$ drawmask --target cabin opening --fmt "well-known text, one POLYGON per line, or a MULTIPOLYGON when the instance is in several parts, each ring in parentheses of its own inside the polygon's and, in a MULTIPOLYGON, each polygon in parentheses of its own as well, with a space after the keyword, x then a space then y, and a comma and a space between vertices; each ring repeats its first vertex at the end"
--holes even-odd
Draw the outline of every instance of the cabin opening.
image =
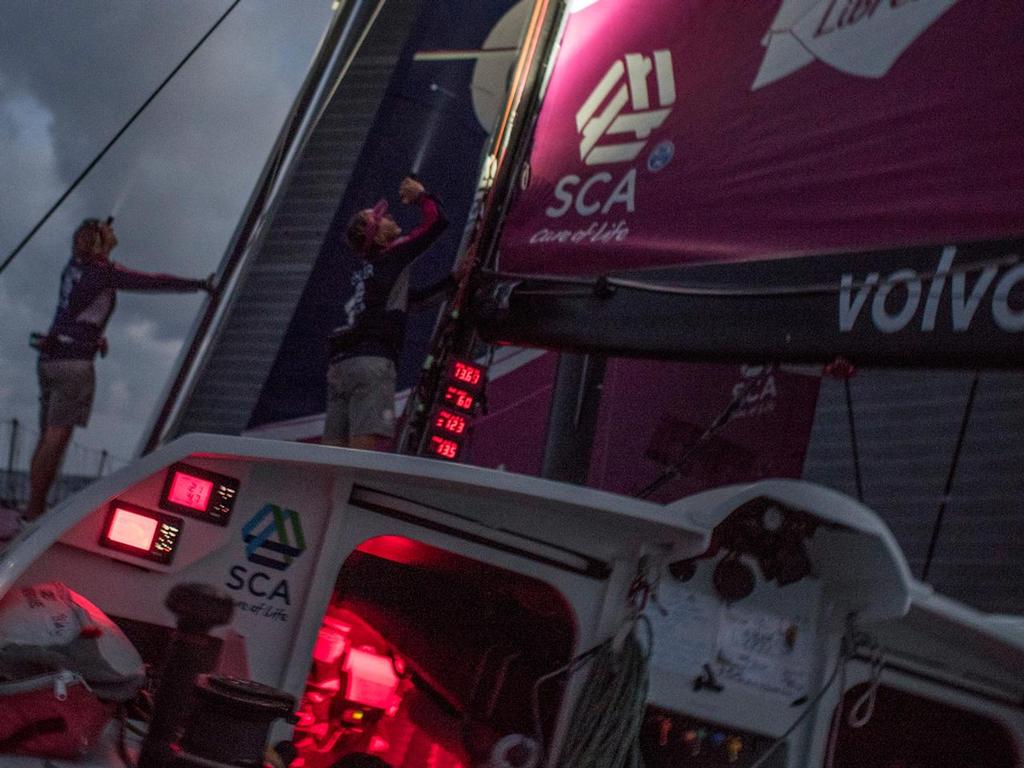
POLYGON ((488 763, 499 752, 511 766, 535 766, 554 731, 565 682, 561 676, 545 677, 571 661, 576 643, 576 624, 572 609, 558 590, 536 579, 400 536, 379 536, 363 542, 344 562, 318 635, 295 730, 295 742, 299 756, 294 768, 330 768, 347 756, 362 753, 375 756, 393 768, 465 768, 488 763))

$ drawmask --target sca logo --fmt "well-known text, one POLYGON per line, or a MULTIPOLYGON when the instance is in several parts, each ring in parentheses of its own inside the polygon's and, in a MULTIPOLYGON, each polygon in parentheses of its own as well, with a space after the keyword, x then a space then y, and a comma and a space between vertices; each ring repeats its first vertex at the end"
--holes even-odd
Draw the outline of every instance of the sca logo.
MULTIPOLYGON (((676 100, 676 91, 671 50, 654 50, 650 56, 639 53, 629 53, 612 64, 575 115, 575 123, 579 138, 579 157, 588 167, 632 163, 644 150, 653 131, 662 125, 668 117, 676 100)), ((579 215, 609 214, 616 205, 624 206, 629 213, 635 210, 637 168, 633 167, 618 179, 606 170, 584 179, 574 173, 561 178, 553 191, 560 204, 545 209, 549 217, 558 219, 574 207, 579 215)), ((656 162, 667 162, 663 151, 656 162)))
MULTIPOLYGON (((299 515, 295 510, 286 509, 267 503, 242 526, 242 533, 247 559, 252 564, 280 572, 286 570, 305 549, 305 543, 299 515)), ((289 585, 286 579, 279 578, 259 569, 250 568, 244 565, 235 565, 230 570, 229 579, 225 586, 231 590, 248 592, 251 596, 281 601, 290 605, 289 585)))

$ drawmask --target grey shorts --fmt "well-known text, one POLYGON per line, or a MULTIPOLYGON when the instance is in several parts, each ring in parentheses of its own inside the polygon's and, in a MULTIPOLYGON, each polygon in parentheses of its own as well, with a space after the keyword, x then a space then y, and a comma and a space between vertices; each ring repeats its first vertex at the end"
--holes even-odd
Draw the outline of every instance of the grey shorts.
POLYGON ((324 433, 324 438, 339 442, 348 441, 351 437, 363 435, 375 435, 389 438, 393 436, 395 421, 394 404, 396 377, 395 365, 390 359, 382 357, 353 357, 331 364, 327 374, 328 389, 324 433))
POLYGON ((40 360, 37 368, 40 387, 40 430, 44 431, 49 427, 63 427, 86 426, 90 416, 95 390, 95 379, 94 366, 92 360, 40 360))

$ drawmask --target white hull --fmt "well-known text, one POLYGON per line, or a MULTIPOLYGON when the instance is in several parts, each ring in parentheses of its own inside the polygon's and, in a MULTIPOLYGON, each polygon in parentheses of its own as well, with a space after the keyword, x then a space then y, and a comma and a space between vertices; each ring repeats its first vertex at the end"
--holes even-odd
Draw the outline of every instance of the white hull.
MULTIPOLYGON (((564 661, 614 635, 631 614, 629 594, 638 573, 646 573, 655 595, 645 608, 654 635, 645 739, 649 765, 674 764, 666 754, 700 731, 700 743, 685 765, 720 765, 731 742, 737 766, 747 766, 776 738, 786 740, 766 766, 823 766, 841 679, 849 689, 872 677, 870 642, 876 642, 882 659, 880 693, 875 725, 904 721, 909 734, 947 706, 996 724, 1020 755, 1024 737, 1024 633, 1015 625, 942 598, 913 578, 895 541, 877 515, 848 497, 809 483, 781 480, 718 489, 666 506, 496 471, 405 457, 264 440, 197 435, 183 438, 84 490, 25 533, 0 557, 0 595, 20 585, 60 580, 120 620, 167 628, 174 622, 163 602, 172 585, 205 582, 231 594, 237 605, 231 625, 214 632, 224 640, 220 667, 302 696, 325 613, 366 610, 361 617, 410 663, 455 713, 462 707, 500 734, 516 722, 529 732, 516 704, 540 675, 556 668, 557 643, 565 641, 564 661), (739 518, 759 521, 768 507, 775 508, 765 530, 797 519, 813 521, 814 533, 803 540, 811 572, 784 587, 766 580, 757 554, 741 554, 757 578, 752 594, 727 606, 712 581, 723 553, 694 560, 695 574, 684 583, 670 575, 667 565, 698 557, 727 539, 739 518), (169 467, 176 462, 238 480, 240 486, 226 525, 160 510, 169 467), (180 532, 168 564, 100 544, 114 500, 179 518, 180 532), (480 634, 493 634, 517 661, 500 664, 473 650, 480 634), (285 549, 274 549, 275 533, 265 534, 269 504, 285 512, 285 549), (836 669, 851 616, 862 642, 857 656, 836 669), (465 668, 478 669, 474 690, 484 678, 490 706, 473 703, 478 691, 465 689, 465 668), (936 703, 928 712, 901 712, 916 696, 936 703), (415 598, 397 608, 384 597, 395 591, 415 598), (406 581, 371 584, 375 572, 406 581), (463 627, 439 620, 451 610, 463 627), (440 647, 459 655, 455 661, 438 657, 440 647), (794 730, 790 727, 809 705, 812 709, 794 730), (550 629, 551 648, 536 642, 550 629)), ((574 674, 543 726, 549 759, 562 745, 587 675, 574 674)), ((109 744, 84 766, 119 765, 109 744)), ((1 765, 43 767, 44 760, 4 756, 1 765)))

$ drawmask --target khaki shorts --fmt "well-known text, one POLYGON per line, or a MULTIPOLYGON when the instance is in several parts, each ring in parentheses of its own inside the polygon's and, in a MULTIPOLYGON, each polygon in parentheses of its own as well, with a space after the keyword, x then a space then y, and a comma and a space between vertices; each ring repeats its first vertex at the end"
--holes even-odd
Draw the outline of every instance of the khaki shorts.
POLYGON ((37 368, 40 387, 40 430, 44 431, 49 427, 65 427, 86 426, 90 417, 95 391, 95 376, 93 362, 89 360, 40 360, 37 368))
POLYGON ((324 433, 324 439, 346 443, 353 436, 372 435, 393 438, 395 423, 394 402, 396 378, 395 364, 389 359, 382 357, 355 357, 342 360, 329 366, 327 377, 328 389, 324 433))

